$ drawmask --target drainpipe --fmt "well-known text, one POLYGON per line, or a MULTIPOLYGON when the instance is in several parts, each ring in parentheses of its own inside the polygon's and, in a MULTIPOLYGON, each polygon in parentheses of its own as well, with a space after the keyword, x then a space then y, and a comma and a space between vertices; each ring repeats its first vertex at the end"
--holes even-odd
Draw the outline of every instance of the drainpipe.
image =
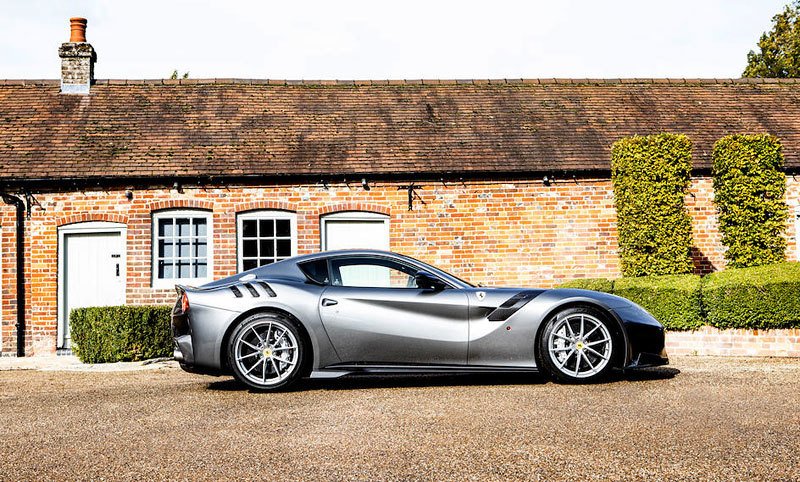
POLYGON ((25 283, 24 262, 25 258, 24 247, 24 237, 25 203, 22 199, 2 192, 3 201, 7 204, 16 206, 16 284, 17 310, 17 321, 15 326, 17 335, 17 357, 25 357, 25 283))

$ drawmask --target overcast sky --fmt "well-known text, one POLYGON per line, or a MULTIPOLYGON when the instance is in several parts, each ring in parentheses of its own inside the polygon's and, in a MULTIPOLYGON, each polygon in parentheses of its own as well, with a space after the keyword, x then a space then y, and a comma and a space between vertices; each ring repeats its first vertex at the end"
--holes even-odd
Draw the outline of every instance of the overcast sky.
POLYGON ((370 1, 324 0, 241 1, 229 0, 200 1, 0 0, 0 78, 59 78, 58 45, 69 38, 69 16, 88 17, 87 39, 97 51, 96 78, 164 78, 176 68, 194 78, 358 79, 594 77, 739 77, 746 64, 746 55, 788 0, 682 0, 656 1, 634 0, 576 1, 428 0, 370 1))

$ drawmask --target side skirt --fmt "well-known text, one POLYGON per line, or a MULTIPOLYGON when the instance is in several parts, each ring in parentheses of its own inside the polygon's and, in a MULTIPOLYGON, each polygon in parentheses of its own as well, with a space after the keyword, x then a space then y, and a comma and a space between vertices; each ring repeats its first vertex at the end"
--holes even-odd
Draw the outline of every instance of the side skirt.
POLYGON ((539 373, 535 367, 512 367, 488 366, 442 365, 431 365, 369 364, 337 364, 328 366, 319 370, 312 371, 310 378, 336 378, 347 375, 356 374, 469 374, 492 373, 539 373))

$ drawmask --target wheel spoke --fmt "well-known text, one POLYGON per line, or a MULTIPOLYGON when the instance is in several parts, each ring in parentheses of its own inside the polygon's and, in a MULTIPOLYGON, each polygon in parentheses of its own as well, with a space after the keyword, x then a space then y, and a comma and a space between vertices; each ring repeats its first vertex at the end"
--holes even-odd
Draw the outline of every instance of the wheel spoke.
POLYGON ((273 348, 273 351, 292 350, 297 348, 297 346, 288 346, 286 347, 279 347, 273 348))
POLYGON ((270 360, 275 371, 277 377, 280 378, 282 376, 279 370, 274 358, 270 358, 270 360))
POLYGON ((287 332, 289 330, 283 330, 283 331, 279 337, 278 336, 274 342, 274 344, 277 344, 284 336, 287 332))
POLYGON ((292 361, 288 359, 278 358, 273 358, 275 359, 282 363, 285 363, 289 365, 290 366, 294 366, 296 362, 292 361))
POLYGON ((256 336, 259 341, 259 343, 263 344, 264 342, 264 341, 259 334, 255 328, 256 327, 251 327, 251 329, 256 336))
POLYGON ((589 359, 587 355, 583 352, 581 352, 581 356, 585 359, 589 366, 592 372, 596 371, 594 366, 589 359))
POLYGON ((557 352, 561 352, 571 350, 574 348, 571 346, 566 346, 568 347, 557 348, 553 348, 552 351, 557 352))
POLYGON ((574 374, 577 378, 578 375, 580 370, 580 366, 581 360, 580 352, 577 352, 576 359, 576 363, 575 367, 574 374))
POLYGON ((609 340, 609 338, 603 338, 603 339, 594 342, 588 343, 587 343, 584 345, 588 347, 593 346, 602 343, 608 342, 609 340))
POLYGON ((575 351, 575 349, 574 348, 570 348, 570 352, 567 355, 560 363, 559 368, 563 368, 564 367, 571 356, 575 351))
POLYGON ((572 341, 570 338, 564 335, 558 334, 560 333, 553 332, 552 334, 557 337, 558 337, 567 341, 572 341))
POLYGON ((608 360, 609 357, 606 356, 602 354, 590 347, 586 346, 586 350, 587 350, 591 352, 597 356, 604 360, 608 360))
POLYGON ((272 329, 272 323, 270 320, 266 337, 267 344, 269 344, 269 339, 272 329))
POLYGON ((585 327, 584 315, 581 315, 580 318, 580 331, 579 336, 582 340, 584 337, 584 325, 585 327))
POLYGON ((574 338, 575 334, 572 328, 568 317, 565 321, 565 324, 567 328, 569 331, 570 336, 574 338))
POLYGON ((258 347, 255 346, 247 342, 243 339, 240 340, 242 344, 246 345, 252 349, 257 351, 257 352, 259 351, 258 347))
POLYGON ((590 330, 584 335, 584 339, 588 339, 588 337, 598 329, 599 329, 601 325, 595 325, 595 327, 590 330))
POLYGON ((264 359, 261 359, 252 365, 244 374, 246 375, 250 373, 253 369, 259 365, 264 363, 264 359))
POLYGON ((241 360, 249 358, 260 354, 261 353, 257 351, 246 355, 241 356, 237 358, 237 361, 241 361, 241 360))

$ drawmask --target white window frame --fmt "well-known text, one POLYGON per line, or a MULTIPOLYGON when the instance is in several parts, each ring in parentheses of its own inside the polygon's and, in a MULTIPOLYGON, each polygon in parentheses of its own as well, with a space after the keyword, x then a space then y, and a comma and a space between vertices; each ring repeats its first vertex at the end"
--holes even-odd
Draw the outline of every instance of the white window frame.
POLYGON ((237 252, 236 256, 237 260, 237 269, 239 272, 243 271, 244 256, 243 255, 244 250, 243 223, 246 220, 289 220, 290 224, 291 250, 290 256, 297 256, 297 216, 295 212, 276 210, 258 210, 241 213, 237 215, 237 252))
POLYGON ((389 250, 391 243, 389 222, 390 216, 378 213, 366 211, 341 211, 322 216, 320 223, 320 231, 321 251, 328 251, 327 244, 327 223, 329 220, 338 221, 369 221, 373 222, 378 221, 383 221, 387 244, 386 250, 389 250))
POLYGON ((213 228, 213 217, 212 212, 203 210, 181 209, 172 209, 159 211, 152 214, 151 227, 152 232, 151 243, 151 276, 153 288, 172 288, 176 284, 188 284, 197 285, 204 284, 213 280, 214 257, 213 228), (207 265, 206 272, 207 276, 203 278, 172 278, 162 279, 158 278, 158 222, 163 219, 170 219, 172 218, 182 218, 205 219, 207 229, 206 238, 206 259, 207 265))

